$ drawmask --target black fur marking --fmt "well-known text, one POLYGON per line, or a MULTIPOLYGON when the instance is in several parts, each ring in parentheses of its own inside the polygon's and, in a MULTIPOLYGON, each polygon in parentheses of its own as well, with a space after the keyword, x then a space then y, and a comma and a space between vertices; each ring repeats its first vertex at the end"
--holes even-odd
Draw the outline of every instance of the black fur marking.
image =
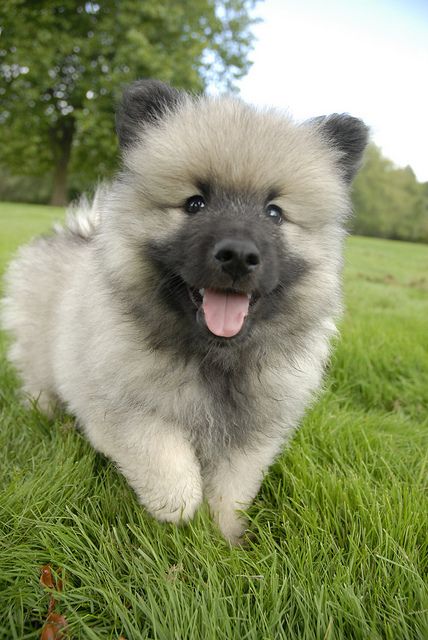
POLYGON ((334 114, 327 116, 321 116, 309 121, 321 125, 321 130, 332 144, 343 152, 343 157, 341 160, 341 166, 345 180, 350 183, 355 175, 358 169, 362 159, 363 153, 368 141, 369 131, 368 127, 359 119, 346 114, 334 114))
POLYGON ((134 311, 135 315, 144 317, 145 322, 155 313, 153 329, 150 339, 152 348, 172 350, 186 359, 196 356, 206 363, 220 363, 224 371, 235 366, 241 357, 237 352, 251 347, 255 327, 269 330, 270 321, 285 314, 296 315, 289 295, 294 286, 307 272, 309 267, 302 258, 295 255, 284 244, 283 233, 264 216, 264 196, 257 199, 253 196, 224 193, 211 189, 212 196, 203 215, 189 218, 177 235, 166 242, 151 243, 143 247, 142 260, 149 261, 153 268, 153 284, 149 295, 151 310, 144 310, 143 294, 134 311), (196 308, 188 287, 197 290, 204 288, 245 292, 252 295, 254 302, 250 307, 250 312, 239 334, 232 338, 220 338, 212 334, 205 325, 201 311, 196 308), (214 254, 215 245, 224 238, 241 238, 253 241, 260 254, 260 263, 257 269, 245 274, 234 280, 230 274, 223 271, 214 254))
POLYGON ((145 124, 154 125, 170 110, 177 106, 180 100, 181 93, 177 90, 164 83, 154 80, 139 80, 125 88, 122 99, 116 114, 116 128, 121 148, 126 148, 138 142, 138 133, 145 124))

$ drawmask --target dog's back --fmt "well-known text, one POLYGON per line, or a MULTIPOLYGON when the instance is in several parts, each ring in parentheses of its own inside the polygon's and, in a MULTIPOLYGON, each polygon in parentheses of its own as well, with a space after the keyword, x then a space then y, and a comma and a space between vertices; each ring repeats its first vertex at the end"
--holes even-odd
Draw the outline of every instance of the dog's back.
POLYGON ((80 255, 84 252, 90 238, 95 233, 96 219, 94 210, 85 199, 76 207, 70 208, 65 226, 55 225, 52 234, 40 237, 29 244, 21 247, 5 274, 5 296, 2 302, 2 326, 13 336, 8 356, 22 377, 24 392, 38 401, 40 408, 48 412, 57 401, 54 369, 51 353, 57 339, 57 328, 56 315, 62 298, 69 285, 75 267, 81 260, 80 255))

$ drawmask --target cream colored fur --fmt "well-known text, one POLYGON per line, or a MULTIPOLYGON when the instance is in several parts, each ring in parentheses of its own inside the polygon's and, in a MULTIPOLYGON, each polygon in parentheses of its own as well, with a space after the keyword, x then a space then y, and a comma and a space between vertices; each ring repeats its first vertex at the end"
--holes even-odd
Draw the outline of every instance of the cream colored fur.
POLYGON ((64 228, 51 238, 39 239, 21 249, 7 272, 3 324, 14 336, 9 356, 22 376, 24 392, 48 412, 58 400, 74 414, 95 448, 114 460, 148 511, 160 520, 176 522, 191 519, 205 495, 224 537, 236 543, 247 525, 238 510, 247 507, 257 493, 264 474, 297 425, 320 382, 329 351, 329 341, 335 330, 334 319, 340 309, 340 275, 343 232, 341 222, 348 211, 348 193, 337 172, 338 152, 327 145, 316 126, 297 125, 277 112, 255 110, 234 99, 187 99, 177 113, 171 112, 158 127, 142 131, 140 144, 125 154, 125 176, 100 192, 92 207, 85 202, 64 228), (174 359, 145 347, 144 327, 124 315, 119 294, 133 296, 134 288, 155 278, 150 265, 136 258, 137 249, 147 240, 172 237, 184 222, 183 201, 198 191, 194 180, 213 179, 226 188, 269 191, 273 185, 281 194, 273 201, 284 209, 288 220, 281 232, 296 254, 317 267, 309 278, 304 277, 296 287, 296 301, 307 315, 318 313, 311 299, 324 300, 328 310, 313 329, 300 338, 292 360, 284 356, 292 335, 280 337, 285 351, 272 353, 265 368, 251 378, 251 388, 260 398, 260 437, 250 441, 245 449, 227 450, 227 442, 220 458, 210 432, 216 428, 212 418, 212 401, 199 379, 197 362, 174 359), (203 457, 198 459, 195 443, 201 436, 191 429, 197 415, 207 418, 203 457))

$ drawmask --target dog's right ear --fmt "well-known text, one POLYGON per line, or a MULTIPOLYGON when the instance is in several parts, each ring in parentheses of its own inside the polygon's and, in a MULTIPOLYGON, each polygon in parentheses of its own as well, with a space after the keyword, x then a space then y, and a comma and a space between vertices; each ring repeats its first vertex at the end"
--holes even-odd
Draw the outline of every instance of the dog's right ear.
POLYGON ((146 125, 155 125, 164 115, 175 107, 183 94, 167 84, 156 80, 139 80, 125 88, 122 99, 116 113, 116 126, 120 147, 123 149, 131 146, 137 142, 139 134, 146 125))

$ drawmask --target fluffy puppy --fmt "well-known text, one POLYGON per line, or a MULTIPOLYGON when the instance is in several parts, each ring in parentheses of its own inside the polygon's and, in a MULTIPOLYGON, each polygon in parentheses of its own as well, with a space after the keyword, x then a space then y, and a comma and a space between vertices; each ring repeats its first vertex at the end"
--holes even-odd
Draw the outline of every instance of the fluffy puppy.
POLYGON ((13 336, 10 357, 22 376, 24 390, 47 411, 59 401, 74 414, 94 447, 115 461, 147 510, 160 521, 189 521, 205 496, 222 534, 233 543, 239 540, 246 526, 240 511, 251 503, 270 464, 294 431, 322 378, 340 304, 340 280, 344 223, 350 211, 349 188, 367 141, 367 128, 361 121, 346 115, 323 116, 299 125, 275 110, 257 110, 233 97, 192 97, 156 81, 138 81, 126 90, 116 117, 124 167, 112 184, 98 191, 92 206, 85 202, 69 216, 67 226, 22 248, 8 271, 4 323, 13 336))

